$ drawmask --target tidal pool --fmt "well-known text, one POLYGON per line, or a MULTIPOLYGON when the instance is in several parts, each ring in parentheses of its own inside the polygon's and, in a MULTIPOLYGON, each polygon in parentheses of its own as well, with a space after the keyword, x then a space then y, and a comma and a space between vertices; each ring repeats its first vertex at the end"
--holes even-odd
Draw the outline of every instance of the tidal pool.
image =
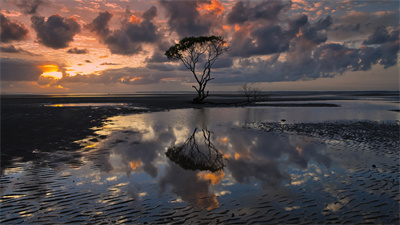
MULTIPOLYGON (((367 222, 391 224, 399 222, 399 158, 398 154, 399 140, 395 138, 368 140, 361 134, 355 139, 347 139, 339 133, 334 138, 324 136, 318 127, 310 134, 276 129, 268 132, 257 128, 260 122, 267 122, 278 127, 284 124, 335 120, 337 126, 342 126, 343 120, 352 127, 351 120, 369 119, 366 123, 378 129, 394 128, 398 130, 397 113, 372 107, 370 111, 364 110, 362 115, 351 109, 339 108, 325 115, 326 109, 304 108, 265 108, 220 108, 186 109, 111 117, 102 127, 94 127, 96 135, 77 141, 82 147, 80 157, 71 161, 62 159, 75 157, 66 152, 47 153, 41 160, 15 165, 7 170, 2 178, 1 220, 5 223, 29 222, 101 223, 231 223, 363 223, 367 222)), ((350 132, 357 132, 358 127, 350 132)))

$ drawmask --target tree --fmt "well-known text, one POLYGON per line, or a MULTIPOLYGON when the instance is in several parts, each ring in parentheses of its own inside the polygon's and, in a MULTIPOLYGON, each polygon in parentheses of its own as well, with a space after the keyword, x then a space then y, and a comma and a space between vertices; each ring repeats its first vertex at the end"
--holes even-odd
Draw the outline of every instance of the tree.
POLYGON ((228 50, 228 47, 223 37, 217 36, 201 36, 197 37, 188 37, 184 38, 178 43, 170 47, 164 54, 171 60, 181 60, 186 68, 190 70, 198 83, 198 87, 193 86, 197 92, 197 97, 193 99, 195 103, 202 103, 205 98, 209 95, 209 91, 205 92, 205 88, 208 82, 215 78, 211 78, 211 68, 212 66, 221 54, 228 50), (203 68, 198 68, 196 64, 204 62, 203 68))
POLYGON ((243 84, 240 88, 240 91, 243 93, 247 100, 247 103, 250 104, 250 103, 264 100, 264 98, 262 94, 262 92, 260 88, 250 86, 246 83, 247 84, 243 84))

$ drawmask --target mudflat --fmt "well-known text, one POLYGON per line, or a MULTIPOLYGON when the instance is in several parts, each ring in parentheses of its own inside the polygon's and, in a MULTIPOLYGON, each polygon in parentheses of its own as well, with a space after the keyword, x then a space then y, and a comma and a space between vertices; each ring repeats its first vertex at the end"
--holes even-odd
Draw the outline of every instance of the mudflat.
POLYGON ((354 224, 376 223, 399 224, 399 128, 398 99, 397 93, 349 94, 275 94, 263 103, 249 105, 242 103, 240 96, 223 94, 214 96, 205 105, 191 105, 192 96, 184 94, 75 96, 2 96, 1 121, 1 205, 0 221, 4 224, 29 223, 178 223, 270 224, 349 223, 354 224), (196 152, 206 153, 214 150, 223 158, 217 171, 212 171, 167 157, 165 153, 171 148, 184 146, 186 142, 199 148, 188 148, 184 156, 198 161, 202 159, 196 152))

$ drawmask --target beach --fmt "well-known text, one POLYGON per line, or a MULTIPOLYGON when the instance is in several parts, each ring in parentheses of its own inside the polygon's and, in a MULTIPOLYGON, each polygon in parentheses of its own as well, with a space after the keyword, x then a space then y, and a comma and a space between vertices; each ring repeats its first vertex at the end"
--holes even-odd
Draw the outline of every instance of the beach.
POLYGON ((211 95, 206 104, 192 104, 193 94, 153 94, 53 95, 3 95, 1 101, 1 203, 0 223, 5 224, 32 223, 49 224, 53 223, 126 224, 278 224, 399 224, 399 210, 399 100, 397 92, 315 92, 314 93, 270 93, 262 103, 246 104, 240 94, 224 93, 211 95), (165 154, 174 149, 176 154, 165 154), (221 159, 215 167, 216 158, 221 159))

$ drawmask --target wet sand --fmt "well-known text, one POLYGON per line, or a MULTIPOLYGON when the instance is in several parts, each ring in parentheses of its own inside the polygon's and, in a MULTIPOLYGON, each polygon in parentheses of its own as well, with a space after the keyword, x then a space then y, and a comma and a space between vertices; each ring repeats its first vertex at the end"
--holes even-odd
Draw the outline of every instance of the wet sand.
MULTIPOLYGON (((117 185, 108 184, 102 189, 79 189, 75 178, 69 174, 63 174, 62 169, 67 165, 72 168, 83 166, 82 157, 89 158, 101 157, 105 153, 99 152, 82 151, 80 144, 73 142, 90 136, 98 141, 106 138, 95 134, 92 128, 101 126, 110 116, 159 111, 181 108, 203 107, 205 105, 194 105, 190 104, 191 96, 165 96, 160 102, 160 96, 152 96, 136 98, 129 97, 63 98, 24 98, 9 100, 2 99, 1 129, 1 206, 0 223, 5 224, 32 223, 49 224, 57 223, 76 224, 83 223, 96 224, 109 223, 194 224, 364 224, 398 224, 400 195, 399 190, 400 173, 399 168, 399 123, 363 121, 287 124, 283 121, 274 123, 248 123, 238 129, 248 129, 271 133, 275 135, 297 138, 307 141, 309 136, 327 144, 329 151, 343 157, 344 164, 353 172, 344 176, 340 174, 331 174, 311 190, 306 186, 299 185, 296 193, 276 192, 270 189, 247 193, 238 198, 230 199, 223 196, 217 196, 221 204, 213 208, 201 207, 191 204, 163 204, 148 197, 142 197, 117 185), (125 103, 120 106, 44 107, 45 104, 87 103, 125 103), (22 177, 7 176, 4 170, 25 171, 22 177), (354 152, 358 154, 362 151, 362 160, 349 160, 344 157, 354 152), (333 182, 337 186, 326 186, 333 182)), ((206 195, 192 200, 198 202, 210 202, 214 201, 206 195)), ((213 101, 225 101, 222 97, 213 101)), ((214 103, 206 107, 218 107, 214 103)))
MULTIPOLYGON (((99 126, 109 117, 127 114, 161 111, 174 109, 187 108, 218 107, 222 106, 239 107, 248 105, 240 95, 232 95, 222 94, 213 96, 204 104, 192 104, 193 95, 175 94, 145 94, 141 95, 106 95, 90 96, 78 95, 74 96, 62 95, 11 95, 1 96, 1 170, 11 162, 14 158, 22 158, 22 161, 28 161, 34 159, 38 155, 30 154, 34 151, 51 152, 59 150, 76 150, 80 147, 72 141, 80 140, 94 133, 90 128, 99 126), (72 105, 85 104, 83 103, 106 104, 103 106, 90 106, 76 107, 72 105), (108 103, 120 103, 124 105, 115 107, 106 105, 108 103), (44 106, 56 106, 54 107, 42 107, 44 106)), ((305 104, 296 104, 296 106, 323 107, 331 107, 337 105, 329 104, 322 104, 309 103, 305 104)), ((338 96, 330 99, 341 99, 344 97, 338 96)), ((288 104, 280 105, 272 105, 274 106, 288 106, 288 104)), ((308 96, 302 100, 310 99, 308 96)), ((274 101, 272 96, 269 100, 274 101)), ((293 98, 288 98, 285 100, 290 100, 293 98)))

